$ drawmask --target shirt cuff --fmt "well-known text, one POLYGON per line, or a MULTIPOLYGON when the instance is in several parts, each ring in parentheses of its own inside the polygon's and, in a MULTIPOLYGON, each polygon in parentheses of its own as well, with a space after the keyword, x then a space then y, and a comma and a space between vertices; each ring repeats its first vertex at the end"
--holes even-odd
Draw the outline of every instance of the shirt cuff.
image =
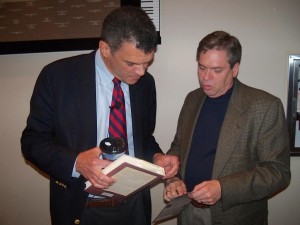
POLYGON ((76 166, 77 158, 74 164, 72 173, 72 177, 76 178, 80 178, 79 177, 81 174, 76 171, 76 166))

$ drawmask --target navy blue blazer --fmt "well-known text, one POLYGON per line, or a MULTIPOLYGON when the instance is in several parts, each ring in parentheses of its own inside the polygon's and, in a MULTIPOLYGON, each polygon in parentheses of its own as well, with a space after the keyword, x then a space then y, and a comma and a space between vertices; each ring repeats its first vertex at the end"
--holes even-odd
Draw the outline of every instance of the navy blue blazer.
MULTIPOLYGON (((80 219, 87 196, 84 191, 85 181, 84 177, 76 178, 71 177, 73 166, 77 156, 82 151, 95 147, 97 143, 96 110, 95 63, 95 51, 89 53, 56 61, 44 67, 37 80, 30 103, 30 113, 27 120, 27 125, 22 134, 21 145, 24 157, 49 176, 50 180, 50 206, 52 223, 64 225, 73 224, 76 219, 80 219)), ((155 153, 162 152, 153 135, 156 119, 156 91, 154 78, 147 72, 137 83, 129 87, 130 95, 135 153, 136 157, 151 161, 155 153)), ((149 188, 142 193, 145 201, 147 220, 151 221, 151 202, 149 188)))

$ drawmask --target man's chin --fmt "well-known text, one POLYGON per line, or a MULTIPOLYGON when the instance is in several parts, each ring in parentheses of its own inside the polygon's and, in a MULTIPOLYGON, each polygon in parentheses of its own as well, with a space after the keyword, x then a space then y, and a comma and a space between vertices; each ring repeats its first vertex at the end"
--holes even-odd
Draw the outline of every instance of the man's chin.
POLYGON ((128 85, 132 85, 137 83, 138 82, 140 78, 136 79, 129 79, 125 81, 128 85))

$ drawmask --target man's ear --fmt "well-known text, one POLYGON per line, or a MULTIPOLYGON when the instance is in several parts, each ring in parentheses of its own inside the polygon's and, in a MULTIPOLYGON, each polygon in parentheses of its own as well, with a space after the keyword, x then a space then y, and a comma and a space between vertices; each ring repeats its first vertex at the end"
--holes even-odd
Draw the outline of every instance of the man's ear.
POLYGON ((110 54, 110 49, 109 45, 105 42, 101 40, 100 40, 99 44, 99 48, 101 53, 104 57, 108 57, 110 54))
POLYGON ((238 63, 236 63, 233 68, 233 76, 235 79, 238 75, 239 69, 240 64, 238 63))

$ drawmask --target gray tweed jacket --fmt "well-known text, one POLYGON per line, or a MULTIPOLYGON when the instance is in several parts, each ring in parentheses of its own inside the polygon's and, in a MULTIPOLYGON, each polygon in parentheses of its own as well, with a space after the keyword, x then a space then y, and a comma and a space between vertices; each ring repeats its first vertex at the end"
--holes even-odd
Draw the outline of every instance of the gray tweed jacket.
MULTIPOLYGON (((219 179, 222 191, 222 196, 221 200, 211 207, 212 224, 233 225, 267 225, 268 212, 267 199, 286 187, 290 181, 290 176, 289 140, 283 106, 279 98, 260 90, 245 85, 236 79, 233 92, 229 103, 220 134, 213 169, 212 179, 219 179)), ((205 94, 200 87, 187 95, 179 117, 176 134, 168 154, 178 155, 181 162, 180 172, 183 179, 185 176, 185 169, 195 125, 200 111, 205 98, 205 94)))

